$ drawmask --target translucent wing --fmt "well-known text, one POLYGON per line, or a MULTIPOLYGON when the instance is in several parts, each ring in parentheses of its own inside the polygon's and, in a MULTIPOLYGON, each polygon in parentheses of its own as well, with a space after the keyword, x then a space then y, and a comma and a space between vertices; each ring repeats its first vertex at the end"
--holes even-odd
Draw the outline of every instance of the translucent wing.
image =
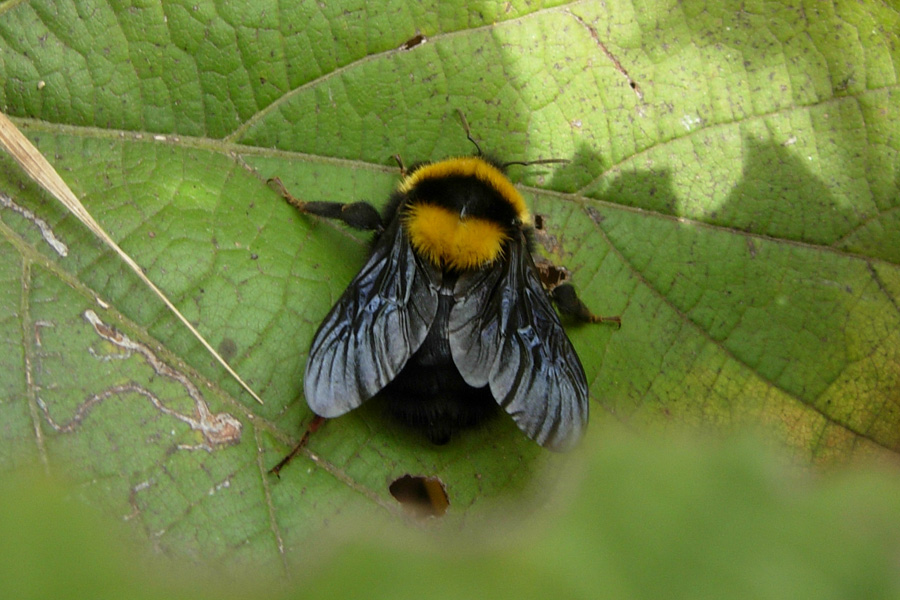
POLYGON ((450 315, 450 344, 454 362, 468 384, 477 387, 488 385, 494 398, 514 419, 521 430, 541 445, 558 450, 572 446, 580 437, 588 421, 589 399, 586 378, 580 361, 567 337, 553 305, 541 283, 523 235, 509 243, 508 259, 493 267, 462 275, 455 287, 456 303, 450 315))
POLYGON ((318 415, 329 418, 344 414, 372 397, 393 379, 423 342, 434 319, 438 304, 437 287, 431 282, 441 277, 434 270, 419 263, 403 233, 399 219, 395 219, 377 242, 367 262, 350 284, 320 326, 313 340, 306 367, 304 387, 308 405, 318 415))

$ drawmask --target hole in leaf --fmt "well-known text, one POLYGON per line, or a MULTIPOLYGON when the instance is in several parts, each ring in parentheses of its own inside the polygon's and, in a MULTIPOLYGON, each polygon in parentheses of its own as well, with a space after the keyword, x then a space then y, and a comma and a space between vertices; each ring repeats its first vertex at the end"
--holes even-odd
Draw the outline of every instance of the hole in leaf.
POLYGON ((390 483, 389 490, 391 494, 404 508, 409 513, 419 518, 444 516, 450 504, 445 487, 439 478, 405 475, 390 483))
POLYGON ((426 42, 427 40, 425 36, 421 34, 417 34, 417 35, 407 41, 399 47, 399 50, 409 50, 413 48, 426 42))

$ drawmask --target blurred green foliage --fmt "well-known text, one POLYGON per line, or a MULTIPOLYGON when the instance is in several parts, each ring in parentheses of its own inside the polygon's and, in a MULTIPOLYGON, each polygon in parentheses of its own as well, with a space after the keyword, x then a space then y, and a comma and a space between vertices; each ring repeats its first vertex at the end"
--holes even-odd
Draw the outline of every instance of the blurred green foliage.
POLYGON ((262 580, 249 563, 244 571, 217 572, 214 566, 170 561, 123 542, 124 526, 93 513, 71 497, 69 488, 27 472, 5 477, 0 485, 0 592, 4 598, 393 598, 691 598, 816 598, 900 598, 900 477, 893 469, 871 466, 814 474, 795 468, 757 439, 701 440, 667 434, 649 438, 607 429, 602 446, 573 458, 553 490, 540 490, 540 506, 506 508, 464 533, 396 523, 374 530, 348 515, 333 527, 335 537, 307 549, 305 560, 288 566, 289 578, 262 580))

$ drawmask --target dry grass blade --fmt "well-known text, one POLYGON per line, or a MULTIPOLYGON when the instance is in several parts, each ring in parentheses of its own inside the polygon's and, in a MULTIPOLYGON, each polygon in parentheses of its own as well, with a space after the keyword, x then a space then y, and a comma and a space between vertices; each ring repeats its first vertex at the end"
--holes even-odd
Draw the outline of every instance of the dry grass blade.
POLYGON ((0 113, 0 142, 30 177, 55 197, 87 227, 105 243, 116 252, 141 280, 152 290, 210 353, 255 400, 262 404, 262 400, 205 339, 153 282, 149 280, 137 263, 117 245, 94 219, 55 170, 43 156, 4 114, 0 113))

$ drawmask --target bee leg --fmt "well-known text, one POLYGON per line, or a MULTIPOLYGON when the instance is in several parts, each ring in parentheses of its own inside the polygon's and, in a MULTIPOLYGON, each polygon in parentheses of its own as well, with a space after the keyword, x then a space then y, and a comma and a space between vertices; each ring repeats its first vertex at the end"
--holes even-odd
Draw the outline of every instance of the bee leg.
POLYGON ((551 296, 561 313, 569 315, 580 321, 588 323, 615 323, 617 327, 621 327, 621 317, 617 316, 604 316, 594 315, 578 297, 574 287, 570 283, 565 283, 555 287, 551 292, 551 296))
POLYGON ((341 203, 316 201, 308 202, 303 201, 291 195, 277 176, 267 182, 289 203, 300 211, 304 213, 326 218, 339 220, 356 229, 382 231, 384 228, 381 216, 375 208, 366 202, 358 202, 345 204, 341 203))
POLYGON ((287 456, 280 461, 277 465, 268 471, 269 474, 273 474, 280 479, 280 471, 299 454, 308 443, 310 436, 318 430, 325 421, 325 418, 317 415, 315 415, 298 443, 287 456))

